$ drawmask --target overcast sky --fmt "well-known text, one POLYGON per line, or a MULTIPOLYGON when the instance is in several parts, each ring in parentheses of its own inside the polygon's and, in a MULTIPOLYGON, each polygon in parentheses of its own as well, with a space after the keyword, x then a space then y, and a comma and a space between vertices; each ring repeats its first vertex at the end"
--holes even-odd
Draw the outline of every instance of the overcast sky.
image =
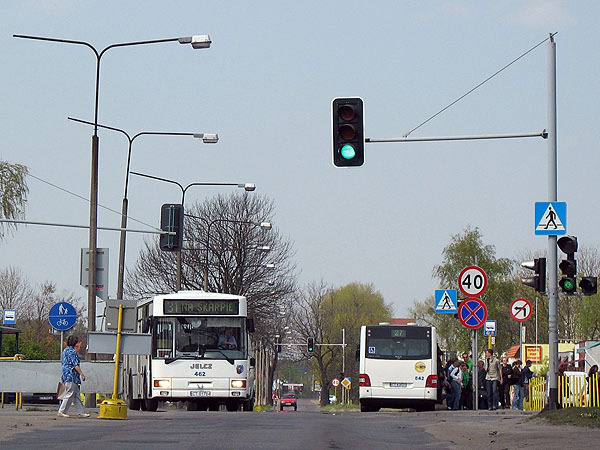
MULTIPOLYGON (((109 50, 102 59, 98 121, 134 133, 141 131, 218 132, 220 143, 208 146, 184 137, 140 137, 133 145, 132 170, 189 183, 200 181, 256 183, 258 193, 276 201, 275 227, 295 244, 300 284, 321 280, 338 287, 351 282, 372 283, 403 317, 412 303, 432 295, 438 284, 431 274, 451 236, 476 226, 501 257, 516 258, 520 253, 546 250, 547 238, 534 235, 534 202, 547 200, 547 141, 537 138, 493 141, 366 144, 364 167, 343 170, 332 165, 330 109, 333 97, 362 96, 365 106, 365 136, 399 138, 555 31, 557 46, 559 200, 568 202, 567 231, 585 245, 600 246, 597 183, 600 156, 597 132, 600 115, 598 1, 314 1, 147 1, 3 0, 0 18, 1 92, 0 159, 29 166, 27 220, 87 225, 89 221, 89 203, 47 183, 89 198, 91 128, 66 120, 70 116, 93 121, 95 58, 89 48, 14 38, 14 33, 87 41, 100 49, 113 43, 209 34, 214 44, 206 51, 174 43, 109 50)), ((545 43, 415 132, 411 137, 524 133, 538 132, 547 127, 548 47, 545 43)), ((33 285, 47 280, 85 300, 87 292, 79 286, 80 248, 88 246, 88 231, 24 225, 0 244, 0 267, 19 267, 33 285)), ((100 131, 99 203, 120 212, 124 188, 127 141, 118 133, 100 131)), ((134 177, 129 184, 130 217, 158 227, 160 204, 179 201, 181 192, 174 186, 134 177)), ((100 231, 97 245, 110 248, 109 296, 116 296, 119 233, 100 231)), ((189 189, 185 201, 200 201, 227 189, 198 187, 189 189)), ((127 265, 133 266, 145 236, 128 236, 127 265)), ((120 215, 100 208, 99 226, 119 227, 120 215)), ((130 220, 130 227, 147 228, 130 220)))

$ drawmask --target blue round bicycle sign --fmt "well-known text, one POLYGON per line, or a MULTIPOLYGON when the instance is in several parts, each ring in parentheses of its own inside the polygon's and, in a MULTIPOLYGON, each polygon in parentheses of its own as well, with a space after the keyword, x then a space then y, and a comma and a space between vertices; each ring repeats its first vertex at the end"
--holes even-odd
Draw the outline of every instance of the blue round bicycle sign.
POLYGON ((66 302, 60 302, 52 306, 49 312, 49 321, 53 328, 57 330, 62 331, 67 330, 73 327, 77 319, 77 314, 75 308, 70 304, 66 302))

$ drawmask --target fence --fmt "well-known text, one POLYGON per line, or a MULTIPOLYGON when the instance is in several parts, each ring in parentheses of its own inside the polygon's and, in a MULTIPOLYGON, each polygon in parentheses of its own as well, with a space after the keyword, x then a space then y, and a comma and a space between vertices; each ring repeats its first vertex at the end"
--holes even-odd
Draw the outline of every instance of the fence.
MULTIPOLYGON (((600 407, 600 382, 598 372, 587 378, 582 371, 581 375, 558 376, 558 398, 559 402, 563 408, 576 407, 600 407)), ((545 405, 546 389, 546 379, 542 377, 530 379, 529 388, 529 400, 524 402, 524 409, 532 411, 541 411, 545 405)))

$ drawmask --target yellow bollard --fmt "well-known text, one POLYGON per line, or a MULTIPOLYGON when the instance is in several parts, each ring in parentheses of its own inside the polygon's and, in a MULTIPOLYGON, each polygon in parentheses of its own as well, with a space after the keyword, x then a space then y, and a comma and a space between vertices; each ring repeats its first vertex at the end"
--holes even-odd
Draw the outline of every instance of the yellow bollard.
POLYGON ((119 307, 117 337, 115 357, 115 366, 112 398, 104 400, 100 405, 99 419, 119 419, 123 420, 127 419, 127 404, 122 400, 117 398, 118 384, 119 364, 120 356, 121 336, 123 312, 123 306, 122 303, 119 307))

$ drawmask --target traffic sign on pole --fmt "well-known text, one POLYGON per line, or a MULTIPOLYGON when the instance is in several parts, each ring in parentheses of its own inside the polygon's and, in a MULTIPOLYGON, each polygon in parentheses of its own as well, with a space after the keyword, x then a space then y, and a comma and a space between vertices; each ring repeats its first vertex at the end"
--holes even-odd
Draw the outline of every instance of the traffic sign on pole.
POLYGON ((458 281, 459 288, 463 294, 469 297, 477 297, 484 293, 487 288, 488 282, 487 276, 484 270, 477 266, 468 266, 461 271, 458 281))
POLYGON ((340 380, 338 378, 334 378, 331 382, 331 383, 333 387, 338 387, 340 384, 340 380))
POLYGON ((484 336, 496 336, 497 332, 497 321, 495 320, 487 320, 485 321, 484 332, 484 336))
POLYGON ((516 320, 520 322, 524 322, 530 318, 533 310, 532 305, 527 299, 522 298, 518 298, 511 303, 510 309, 510 313, 512 317, 516 320))
POLYGON ((462 302, 458 309, 458 316, 461 323, 466 327, 470 329, 477 329, 483 326, 487 318, 487 308, 484 302, 478 298, 468 298, 462 302))
POLYGON ((435 290, 435 313, 444 313, 453 314, 457 313, 457 291, 454 289, 448 289, 444 290, 435 290))
POLYGON ((59 302, 50 309, 48 318, 50 323, 52 327, 60 331, 68 330, 74 326, 77 319, 77 314, 75 308, 70 304, 66 302, 59 302))

